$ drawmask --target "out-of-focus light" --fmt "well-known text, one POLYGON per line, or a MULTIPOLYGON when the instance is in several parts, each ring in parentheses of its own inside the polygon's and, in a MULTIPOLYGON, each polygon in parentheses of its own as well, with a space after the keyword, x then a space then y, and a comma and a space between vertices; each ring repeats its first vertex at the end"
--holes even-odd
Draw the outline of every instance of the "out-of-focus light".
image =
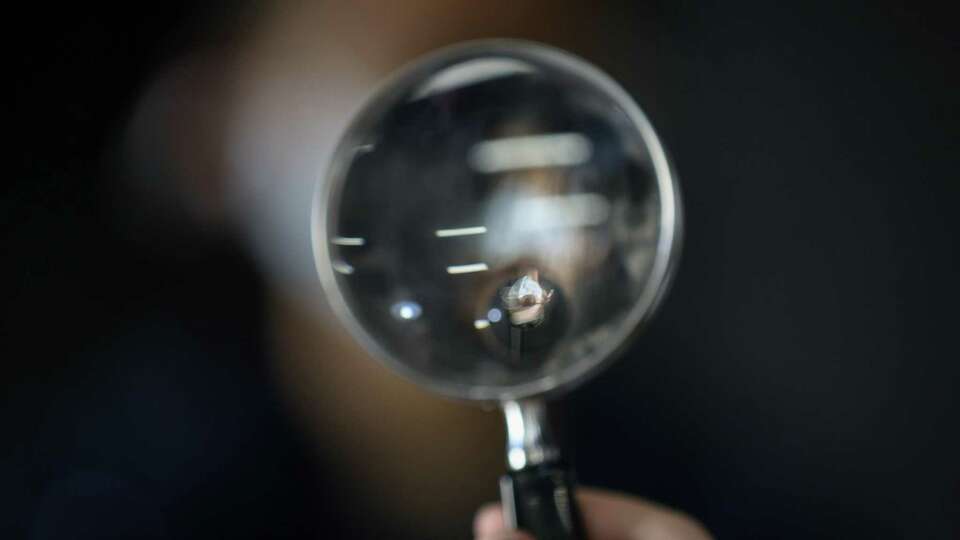
POLYGON ((478 319, 474 321, 474 327, 478 330, 486 329, 490 326, 490 322, 488 320, 484 319, 478 319))
POLYGON ((522 181, 519 186, 495 195, 487 205, 482 219, 484 223, 496 223, 482 239, 483 259, 492 267, 497 268, 523 258, 529 253, 537 252, 544 264, 569 269, 572 261, 587 261, 604 254, 603 236, 598 242, 593 242, 585 235, 590 227, 603 226, 609 222, 613 214, 612 202, 603 194, 595 193, 548 194, 535 190, 536 186, 526 187, 522 181))
POLYGON ((498 323, 502 318, 502 313, 500 309, 497 308, 493 308, 488 311, 487 316, 487 320, 492 323, 498 323))
POLYGON ((360 237, 335 237, 332 241, 333 244, 341 246, 361 246, 365 245, 365 239, 360 237))
POLYGON ((526 455, 524 451, 519 448, 513 448, 508 451, 508 461, 512 469, 517 470, 523 469, 526 464, 526 455))
POLYGON ((527 432, 522 410, 518 404, 514 401, 508 401, 503 404, 503 409, 507 426, 508 450, 507 457, 511 468, 515 470, 521 470, 526 464, 527 460, 524 437, 527 432))
POLYGON ((402 301, 394 304, 391 308, 391 313, 395 318, 403 320, 414 320, 420 317, 422 313, 422 308, 418 303, 411 301, 402 301))
POLYGON ((332 264, 333 270, 341 274, 348 275, 353 274, 354 268, 349 264, 343 261, 333 261, 332 264))
POLYGON ((452 266, 448 266, 446 271, 450 274, 460 274, 477 272, 488 271, 488 266, 484 263, 475 263, 473 264, 460 265, 452 266))
POLYGON ((451 237, 485 234, 488 229, 484 226, 477 226, 475 227, 469 227, 450 229, 440 229, 435 231, 435 235, 440 238, 451 237))
POLYGON ((471 148, 468 159, 471 166, 475 171, 488 174, 512 170, 545 167, 558 167, 579 165, 589 160, 592 155, 592 143, 580 133, 555 133, 504 138, 479 142, 471 148))
POLYGON ((606 197, 593 193, 581 193, 577 194, 528 197, 517 200, 509 214, 515 230, 528 231, 597 225, 606 222, 610 215, 610 203, 606 197))

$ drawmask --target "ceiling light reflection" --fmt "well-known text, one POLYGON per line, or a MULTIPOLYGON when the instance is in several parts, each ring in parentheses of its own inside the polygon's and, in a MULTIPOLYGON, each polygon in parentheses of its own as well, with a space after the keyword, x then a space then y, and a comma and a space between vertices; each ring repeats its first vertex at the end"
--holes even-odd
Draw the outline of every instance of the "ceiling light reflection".
POLYGON ((449 274, 460 274, 486 271, 489 269, 486 263, 475 263, 473 264, 459 265, 446 267, 449 274))
POLYGON ((395 318, 403 320, 414 320, 420 317, 422 313, 422 308, 418 303, 411 301, 401 301, 391 305, 391 313, 395 318))
POLYGON ((484 234, 488 232, 486 226, 477 226, 475 227, 469 227, 450 229, 439 229, 435 231, 435 235, 441 238, 484 234))
POLYGON ((589 139, 579 133, 556 133, 552 134, 532 135, 489 140, 478 143, 471 148, 468 158, 470 166, 478 172, 487 174, 529 168, 574 166, 584 163, 592 157, 592 145, 589 139))
POLYGON ((360 237, 338 237, 333 238, 332 243, 341 246, 361 246, 365 245, 365 239, 360 237))
POLYGON ((343 261, 333 261, 332 264, 333 270, 341 274, 350 275, 354 273, 354 268, 349 264, 343 261))

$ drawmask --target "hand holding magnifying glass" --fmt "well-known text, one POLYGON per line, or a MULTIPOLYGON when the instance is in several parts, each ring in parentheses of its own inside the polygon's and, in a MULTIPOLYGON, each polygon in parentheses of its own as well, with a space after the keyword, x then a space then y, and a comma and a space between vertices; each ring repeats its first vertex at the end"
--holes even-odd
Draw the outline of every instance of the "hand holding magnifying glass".
POLYGON ((653 312, 664 293, 676 261, 681 223, 677 184, 660 141, 642 112, 615 82, 586 62, 554 49, 529 43, 497 40, 471 43, 434 53, 400 72, 366 105, 341 140, 327 178, 318 191, 312 228, 319 272, 333 307, 352 334, 375 356, 402 375, 443 395, 500 404, 506 417, 508 474, 500 481, 506 524, 532 531, 540 540, 584 538, 571 472, 549 430, 545 401, 601 370, 653 312))
MULTIPOLYGON (((710 540, 710 534, 694 519, 682 513, 655 503, 627 495, 608 491, 588 488, 578 488, 578 499, 583 515, 586 533, 591 540, 710 540)), ((478 512, 474 521, 474 535, 477 540, 532 540, 532 536, 524 531, 510 529, 504 521, 500 504, 491 504, 484 507, 478 512)))

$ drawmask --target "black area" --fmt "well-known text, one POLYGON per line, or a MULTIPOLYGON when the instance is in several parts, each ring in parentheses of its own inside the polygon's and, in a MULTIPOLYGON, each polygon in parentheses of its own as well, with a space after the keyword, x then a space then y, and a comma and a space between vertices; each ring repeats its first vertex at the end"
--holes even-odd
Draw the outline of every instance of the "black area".
POLYGON ((0 247, 3 263, 0 317, 0 539, 115 538, 315 538, 317 523, 337 514, 303 435, 294 429, 269 378, 263 281, 246 254, 230 240, 172 223, 161 223, 148 243, 130 233, 120 215, 139 211, 125 207, 109 158, 135 100, 156 72, 187 51, 223 43, 244 5, 170 2, 109 7, 36 5, 34 9, 8 11, 8 22, 24 28, 5 34, 18 44, 9 72, 13 98, 6 126, 14 143, 0 200, 0 247))
MULTIPOLYGON (((623 489, 675 505, 701 518, 719 538, 955 538, 960 536, 960 488, 957 319, 958 61, 955 21, 945 8, 915 3, 666 2, 627 7, 600 22, 625 27, 634 44, 612 42, 602 27, 595 32, 610 54, 592 58, 625 84, 647 111, 675 159, 687 201, 687 242, 676 285, 658 317, 619 363, 573 395, 566 408, 574 424, 576 459, 582 483, 623 489)), ((117 228, 116 187, 104 172, 103 157, 151 74, 185 50, 228 38, 238 10, 232 3, 165 3, 104 7, 39 5, 8 11, 10 113, 7 173, 0 191, 0 247, 3 263, 0 321, 0 538, 217 538, 314 537, 317 521, 333 528, 339 507, 335 486, 321 485, 300 435, 289 426, 265 374, 263 279, 232 243, 171 227, 151 250, 133 243, 117 228)))
POLYGON ((944 12, 921 5, 881 8, 873 5, 750 3, 687 3, 666 5, 657 15, 659 33, 643 41, 657 56, 637 56, 638 69, 615 68, 647 110, 676 161, 687 205, 687 236, 678 278, 658 317, 617 365, 577 393, 568 407, 576 422, 577 461, 583 482, 631 490, 698 515, 719 538, 952 538, 960 535, 960 407, 955 392, 960 373, 955 325, 957 320, 958 148, 957 39, 944 12))

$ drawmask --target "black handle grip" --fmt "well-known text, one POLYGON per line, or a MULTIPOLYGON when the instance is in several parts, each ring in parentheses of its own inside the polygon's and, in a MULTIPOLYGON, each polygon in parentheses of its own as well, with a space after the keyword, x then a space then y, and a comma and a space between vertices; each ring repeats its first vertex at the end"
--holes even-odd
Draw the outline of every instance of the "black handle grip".
POLYGON ((586 540, 580 513, 574 495, 574 483, 572 470, 558 464, 544 464, 510 472, 501 479, 501 496, 507 525, 524 530, 534 535, 537 540, 586 540))

